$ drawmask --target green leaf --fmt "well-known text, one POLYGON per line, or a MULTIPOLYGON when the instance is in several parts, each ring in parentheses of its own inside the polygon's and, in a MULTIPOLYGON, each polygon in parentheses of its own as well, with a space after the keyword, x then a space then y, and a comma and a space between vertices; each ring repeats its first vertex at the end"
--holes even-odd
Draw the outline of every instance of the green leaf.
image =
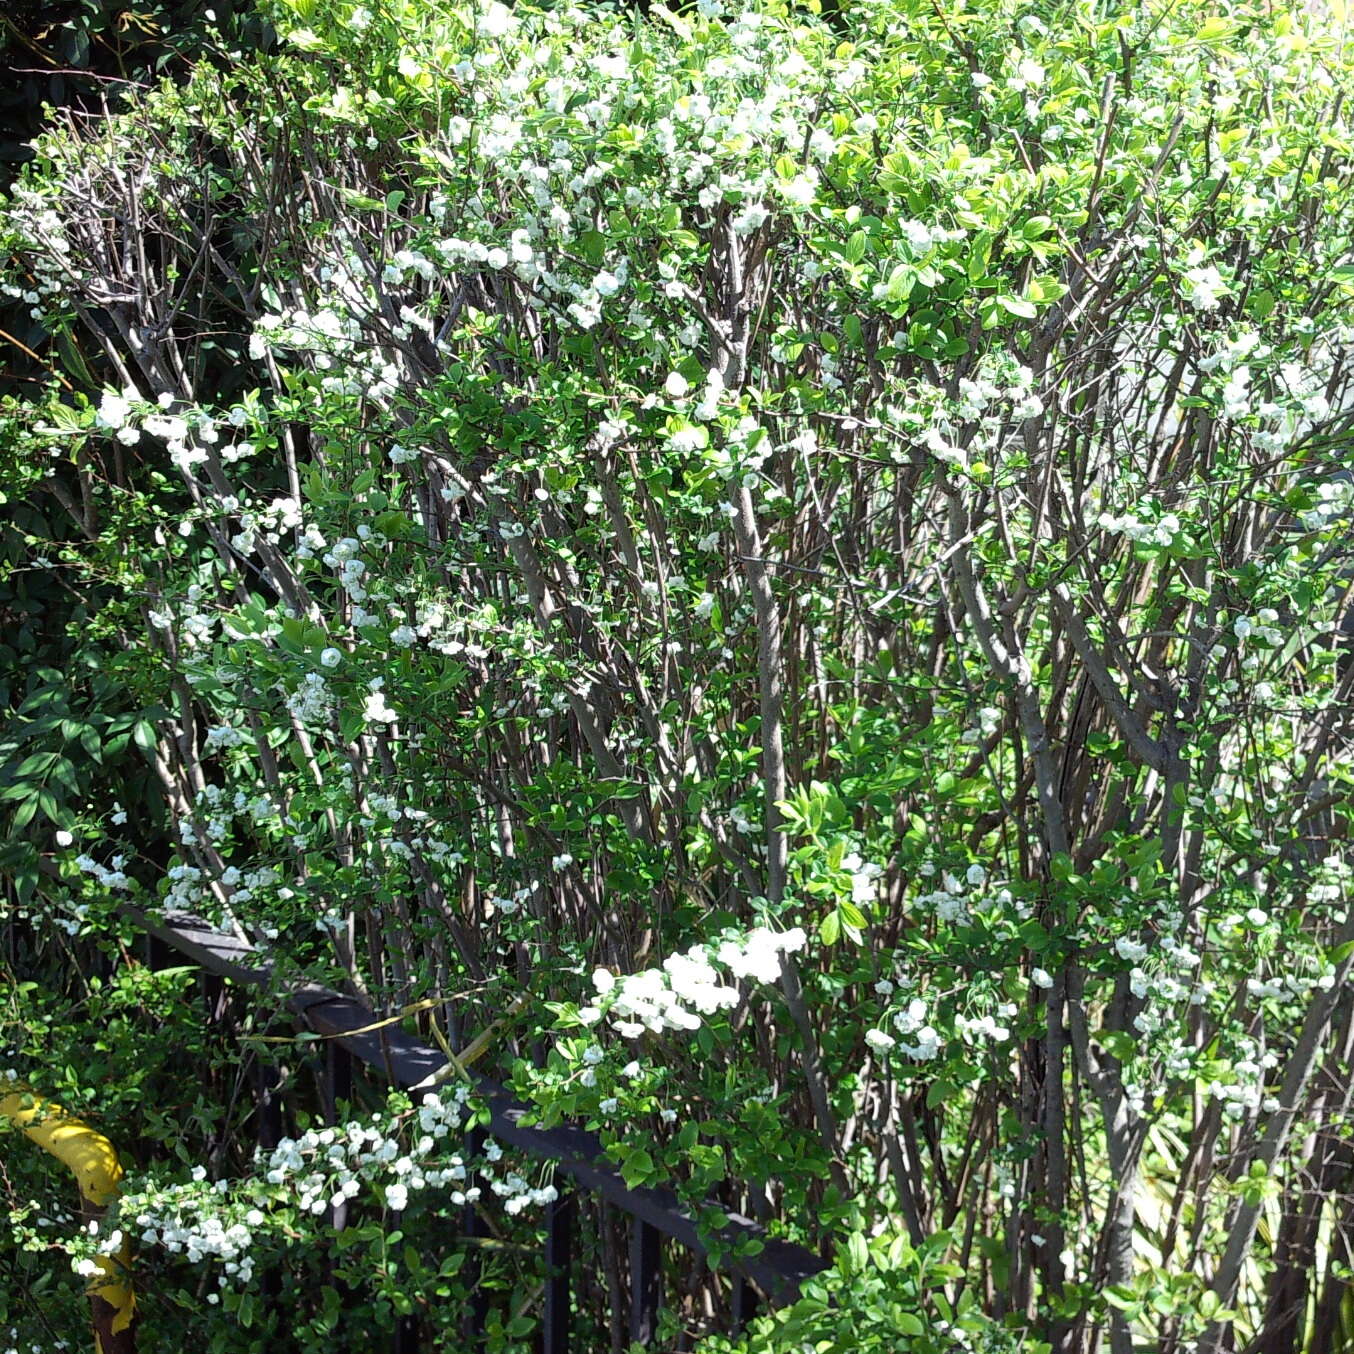
POLYGON ((867 925, 867 920, 858 906, 851 902, 843 902, 839 908, 842 921, 845 925, 859 931, 863 930, 867 925))
POLYGON ((1219 16, 1214 16, 1205 21, 1195 35, 1197 41, 1207 44, 1215 44, 1223 42, 1237 34, 1238 26, 1235 21, 1219 16))
POLYGON ((641 1148, 635 1148, 630 1151, 621 1164, 621 1173, 627 1187, 634 1188, 647 1182, 654 1174, 655 1169, 653 1159, 647 1151, 641 1148))

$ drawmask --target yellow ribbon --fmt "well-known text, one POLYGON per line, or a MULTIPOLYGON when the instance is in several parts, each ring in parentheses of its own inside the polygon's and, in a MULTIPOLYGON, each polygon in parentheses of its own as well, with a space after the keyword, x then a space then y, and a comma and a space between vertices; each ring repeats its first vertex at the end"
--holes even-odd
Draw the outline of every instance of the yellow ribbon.
MULTIPOLYGON (((116 1199, 123 1172, 111 1141, 53 1102, 37 1095, 21 1084, 14 1084, 10 1093, 0 1096, 0 1116, 10 1121, 30 1139, 73 1172, 82 1198, 95 1208, 104 1209, 116 1199)), ((112 1332, 117 1333, 130 1326, 136 1305, 131 1275, 131 1243, 125 1235, 116 1256, 98 1256, 93 1259, 99 1271, 87 1291, 89 1296, 100 1298, 114 1310, 112 1332)))

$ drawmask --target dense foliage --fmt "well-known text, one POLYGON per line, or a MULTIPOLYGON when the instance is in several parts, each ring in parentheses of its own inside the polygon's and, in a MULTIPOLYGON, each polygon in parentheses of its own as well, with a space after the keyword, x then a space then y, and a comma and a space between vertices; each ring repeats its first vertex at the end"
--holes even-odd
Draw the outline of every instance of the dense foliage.
MULTIPOLYGON (((204 1031, 188 974, 139 962, 135 912, 193 912, 266 948, 279 973, 337 983, 458 1048, 471 1043, 542 1119, 595 1127, 627 1179, 723 1201, 834 1257, 833 1269, 734 1343, 712 1331, 724 1281, 674 1254, 666 1319, 716 1351, 1337 1349, 1351 1268, 1350 743, 1352 155, 1343 17, 1259 4, 860 0, 824 16, 776 3, 633 12, 419 0, 277 0, 280 50, 212 60, 109 113, 51 127, 1 216, 12 289, 63 356, 49 388, 3 407, 3 494, 35 520, 8 574, 58 578, 73 599, 58 668, 32 663, 2 739, 11 986, 0 1069, 99 1118, 140 1162, 121 1206, 91 1238, 54 1204, 63 1182, 11 1151, 8 1264, 40 1298, 0 1297, 23 1342, 80 1339, 79 1275, 113 1228, 136 1234, 145 1346, 202 1338, 216 1351, 333 1347, 338 1320, 355 1350, 413 1309, 450 1340, 472 1288, 495 1293, 496 1349, 527 1349, 539 1315, 541 1170, 465 1135, 475 1110, 454 1076, 427 1097, 353 1106, 337 1126, 314 1099, 280 1149, 253 1159, 242 1091, 258 1058, 304 1080, 305 1049, 251 1013, 204 1031), (478 1204, 496 1243, 458 1240, 459 1218, 478 1204)), ((620 1270, 614 1220, 595 1216, 586 1242, 600 1288, 578 1302, 584 1340, 624 1348, 603 1296, 620 1270)))

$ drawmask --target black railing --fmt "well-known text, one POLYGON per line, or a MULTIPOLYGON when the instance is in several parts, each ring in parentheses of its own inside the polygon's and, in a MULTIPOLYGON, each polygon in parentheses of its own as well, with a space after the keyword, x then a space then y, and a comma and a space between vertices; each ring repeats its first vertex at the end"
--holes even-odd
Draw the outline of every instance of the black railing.
MULTIPOLYGON (((570 1353, 578 1192, 589 1194, 630 1217, 628 1339, 652 1347, 662 1300, 661 1247, 665 1237, 701 1256, 708 1253, 695 1214, 666 1187, 628 1187, 616 1167, 605 1159, 598 1136, 574 1124, 544 1128, 523 1122, 532 1112, 495 1081, 471 1073, 473 1089, 491 1112, 487 1132, 506 1145, 554 1164, 558 1197, 547 1207, 544 1221, 547 1280, 544 1288, 540 1347, 543 1354, 570 1353)), ((285 990, 286 1004, 307 1028, 324 1039, 320 1102, 326 1120, 334 1122, 339 1102, 351 1099, 354 1061, 395 1087, 413 1090, 447 1067, 446 1056, 378 1016, 360 1002, 311 982, 285 990)), ((767 1235, 757 1222, 711 1202, 727 1219, 719 1231, 720 1265, 731 1272, 731 1334, 741 1329, 762 1302, 776 1307, 794 1299, 803 1280, 828 1268, 828 1263, 807 1249, 767 1235), (732 1249, 751 1240, 761 1244, 756 1255, 739 1256, 732 1249)), ((171 913, 161 920, 128 906, 123 912, 151 937, 197 965, 207 977, 209 1007, 223 1011, 222 978, 262 990, 273 987, 271 966, 249 943, 217 931, 199 919, 171 913)), ((282 1135, 280 1086, 274 1073, 260 1062, 253 1084, 260 1147, 275 1147, 282 1135)), ((480 1334, 489 1309, 483 1293, 475 1293, 465 1315, 466 1335, 480 1334)), ((417 1323, 405 1320, 397 1327, 392 1354, 412 1354, 418 1347, 417 1323)), ((472 1236, 481 1225, 473 1205, 467 1205, 464 1230, 472 1236)))

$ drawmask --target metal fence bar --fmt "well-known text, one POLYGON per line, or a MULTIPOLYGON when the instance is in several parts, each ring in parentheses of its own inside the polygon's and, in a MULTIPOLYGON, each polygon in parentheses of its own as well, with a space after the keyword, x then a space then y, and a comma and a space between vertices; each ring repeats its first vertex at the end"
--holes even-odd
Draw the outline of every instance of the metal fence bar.
POLYGON ((395 1320, 395 1345, 394 1354, 417 1354, 422 1348, 422 1324, 416 1315, 412 1316, 402 1316, 395 1320))
MULTIPOLYGON (((284 1125, 280 1092, 281 1079, 277 1069, 256 1056, 253 1072, 253 1080, 256 1139, 259 1149, 266 1152, 276 1147, 283 1137, 284 1125)), ((265 1311, 276 1311, 280 1303, 282 1288, 281 1273, 275 1264, 268 1264, 260 1275, 260 1289, 265 1311)))
POLYGON ((325 1046, 325 1111, 327 1122, 333 1124, 338 1122, 340 1103, 351 1101, 353 1090, 353 1059, 351 1053, 338 1041, 328 1040, 325 1046))
POLYGON ((661 1235, 656 1228, 638 1218, 632 1220, 630 1238, 630 1269, 631 1303, 630 1337, 632 1341, 647 1345, 656 1337, 658 1309, 661 1301, 661 1235))
MULTIPOLYGON (((320 1074, 322 1116, 326 1125, 336 1125, 339 1121, 339 1104, 351 1101, 352 1095, 353 1062, 351 1053, 336 1041, 325 1041, 320 1074)), ((346 1201, 335 1205, 331 1204, 329 1211, 330 1222, 336 1231, 341 1231, 347 1226, 348 1206, 346 1201)))
POLYGON ((265 1150, 271 1150, 277 1146, 283 1135, 283 1122, 281 1101, 279 1095, 280 1079, 276 1070, 260 1059, 255 1062, 254 1076, 255 1088, 256 1134, 259 1147, 265 1150))
POLYGON ((391 1354, 419 1354, 421 1346, 421 1324, 416 1314, 397 1318, 391 1354))
MULTIPOLYGON (((472 1342, 475 1349, 482 1348, 486 1336, 489 1310, 489 1296, 481 1281, 482 1269, 481 1248, 472 1245, 463 1270, 466 1282, 470 1289, 470 1298, 463 1317, 462 1330, 464 1338, 472 1342)), ((489 1231, 474 1201, 467 1200, 463 1212, 462 1234, 471 1239, 487 1239, 489 1231)), ((478 1126, 467 1136, 467 1161, 476 1158, 483 1150, 484 1134, 478 1126)), ((479 1177, 472 1174, 467 1177, 467 1188, 478 1185, 479 1177)))
POLYGON ((542 1328, 542 1354, 570 1354, 573 1252, 577 1209, 575 1196, 570 1182, 558 1171, 553 1182, 559 1196, 547 1207, 545 1260, 548 1272, 545 1289, 542 1328))
POLYGON ((758 1296, 754 1287, 741 1275, 734 1274, 732 1281, 731 1305, 732 1333, 736 1335, 741 1333, 756 1313, 758 1304, 758 1296))

